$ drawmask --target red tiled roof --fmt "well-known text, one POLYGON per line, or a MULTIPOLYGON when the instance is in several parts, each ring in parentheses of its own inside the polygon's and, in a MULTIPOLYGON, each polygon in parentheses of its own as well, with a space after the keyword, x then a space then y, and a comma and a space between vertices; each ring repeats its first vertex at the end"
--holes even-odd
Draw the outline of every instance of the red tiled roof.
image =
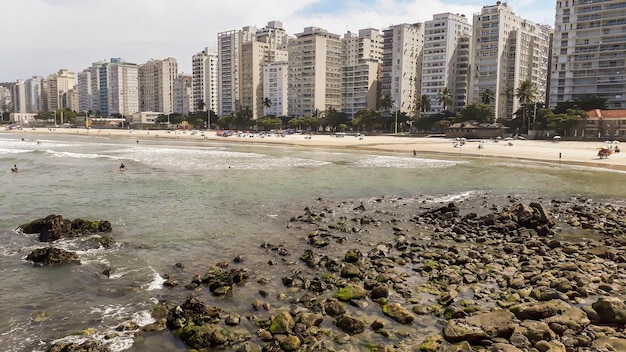
POLYGON ((594 109, 596 110, 591 110, 587 112, 589 120, 590 119, 596 119, 600 118, 607 119, 626 119, 626 110, 606 110, 594 109))

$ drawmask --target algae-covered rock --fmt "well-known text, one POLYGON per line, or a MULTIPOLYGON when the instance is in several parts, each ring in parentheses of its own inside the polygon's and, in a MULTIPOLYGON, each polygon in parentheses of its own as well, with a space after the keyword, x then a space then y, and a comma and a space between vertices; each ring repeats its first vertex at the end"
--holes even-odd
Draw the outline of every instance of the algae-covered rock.
POLYGON ((48 247, 44 248, 40 248, 32 251, 26 258, 26 260, 32 261, 35 266, 51 265, 64 264, 80 264, 80 260, 78 255, 76 253, 53 247, 48 247))
POLYGON ((352 285, 348 285, 339 289, 333 296, 334 297, 342 301, 349 301, 355 299, 361 299, 366 296, 367 292, 363 287, 359 286, 352 285))
POLYGON ((397 303, 390 303, 384 306, 383 306, 382 310, 384 314, 402 324, 411 324, 416 318, 407 310, 397 303))
POLYGON ((295 325, 295 321, 289 312, 283 311, 274 316, 270 325, 269 330, 272 334, 291 334, 292 330, 295 325))

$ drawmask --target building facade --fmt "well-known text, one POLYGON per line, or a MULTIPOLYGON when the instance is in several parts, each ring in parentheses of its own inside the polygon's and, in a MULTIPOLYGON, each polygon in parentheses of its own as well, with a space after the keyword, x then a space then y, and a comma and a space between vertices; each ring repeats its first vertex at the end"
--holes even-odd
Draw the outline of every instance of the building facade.
POLYGON ((481 91, 488 89, 494 93, 496 119, 511 119, 520 106, 514 94, 521 83, 527 80, 533 82, 537 93, 537 102, 544 102, 547 85, 547 80, 550 27, 533 23, 516 15, 506 2, 502 4, 499 0, 495 5, 485 6, 473 16, 472 55, 473 62, 472 67, 470 95, 470 101, 478 101, 481 91))
POLYGON ((381 87, 381 95, 389 95, 394 103, 394 110, 398 110, 405 113, 411 114, 418 110, 418 103, 421 91, 421 75, 422 55, 424 40, 424 27, 422 23, 416 23, 414 24, 403 24, 395 25, 383 30, 383 57, 381 87))
POLYGON ((23 79, 19 79, 11 86, 11 107, 13 112, 15 113, 26 114, 26 96, 25 83, 23 79))
POLYGON ((218 80, 217 78, 218 56, 216 51, 205 48, 202 52, 198 53, 192 57, 192 88, 193 94, 192 99, 193 103, 191 107, 191 111, 202 111, 204 110, 218 112, 218 80))
POLYGON ((611 109, 626 109, 626 2, 619 0, 592 1, 556 0, 555 31, 553 45, 553 54, 551 68, 550 95, 550 104, 553 108, 557 103, 571 101, 586 97, 595 96, 607 99, 607 107, 611 109))
POLYGON ((174 109, 174 82, 178 77, 178 67, 176 59, 170 57, 163 60, 151 60, 143 64, 138 66, 139 88, 139 107, 140 111, 161 111, 165 114, 171 114, 174 109))
POLYGON ((174 81, 173 89, 174 103, 173 112, 178 114, 185 115, 189 114, 192 110, 193 106, 192 80, 192 76, 188 75, 179 75, 174 81))
POLYGON ((341 107, 341 80, 342 52, 343 46, 339 35, 331 33, 324 29, 316 27, 306 27, 303 32, 296 34, 296 38, 288 42, 289 81, 288 102, 289 115, 296 117, 312 116, 318 117, 319 113, 330 108, 340 111, 341 107))
POLYGON ((218 115, 223 116, 240 110, 239 84, 240 74, 240 57, 241 47, 243 43, 254 40, 256 33, 256 27, 251 26, 247 26, 240 30, 233 30, 221 32, 217 34, 218 54, 218 115))
POLYGON ((263 86, 264 100, 268 98, 269 106, 263 105, 263 113, 266 117, 267 115, 280 116, 288 116, 288 89, 289 67, 287 61, 277 61, 263 66, 263 86))
POLYGON ((378 30, 370 28, 359 30, 358 34, 347 32, 342 39, 343 47, 342 88, 342 110, 349 118, 353 118, 358 111, 365 109, 376 110, 377 106, 379 89, 379 79, 380 67, 382 63, 382 36, 378 30))
POLYGON ((76 74, 65 69, 61 69, 55 74, 49 75, 47 79, 48 87, 47 93, 48 109, 52 111, 59 109, 63 109, 67 107, 65 103, 65 94, 76 87, 76 74))
POLYGON ((421 78, 421 95, 427 95, 431 104, 431 112, 441 112, 445 109, 437 97, 446 87, 452 94, 454 103, 450 106, 446 106, 446 110, 457 112, 464 107, 467 101, 469 80, 468 70, 470 54, 469 50, 472 27, 464 15, 448 13, 434 14, 433 19, 424 23, 424 43, 421 78))
POLYGON ((34 76, 24 81, 25 94, 26 112, 29 113, 37 113, 44 110, 43 88, 43 84, 44 78, 40 76, 34 76))

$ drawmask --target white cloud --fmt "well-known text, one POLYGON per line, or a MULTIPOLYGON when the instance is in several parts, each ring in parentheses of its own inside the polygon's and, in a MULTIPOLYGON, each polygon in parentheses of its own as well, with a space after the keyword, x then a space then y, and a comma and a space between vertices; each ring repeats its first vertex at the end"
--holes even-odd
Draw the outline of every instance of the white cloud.
MULTIPOLYGON (((472 0, 459 5, 437 0, 378 0, 369 5, 353 0, 343 5, 343 10, 320 14, 307 14, 301 10, 313 4, 315 0, 286 1, 282 0, 265 0, 261 1, 239 0, 218 1, 214 0, 18 0, 4 2, 2 24, 5 31, 0 57, 0 82, 27 78, 33 75, 48 75, 62 68, 78 72, 97 61, 114 57, 121 57, 131 62, 142 63, 152 58, 159 59, 170 57, 177 58, 180 69, 190 73, 191 56, 206 47, 215 48, 217 32, 254 25, 260 28, 272 20, 282 21, 289 35, 300 32, 307 26, 318 26, 338 34, 370 27, 381 29, 393 24, 422 22, 431 18, 434 13, 450 12, 465 14, 471 22, 472 13, 479 12, 484 3, 472 0)), ((538 1, 520 0, 523 10, 535 10, 533 14, 542 18, 535 19, 520 9, 514 8, 517 14, 535 21, 545 22, 543 17, 550 17, 548 23, 553 22, 554 6, 550 6, 552 12, 541 11, 538 1)))

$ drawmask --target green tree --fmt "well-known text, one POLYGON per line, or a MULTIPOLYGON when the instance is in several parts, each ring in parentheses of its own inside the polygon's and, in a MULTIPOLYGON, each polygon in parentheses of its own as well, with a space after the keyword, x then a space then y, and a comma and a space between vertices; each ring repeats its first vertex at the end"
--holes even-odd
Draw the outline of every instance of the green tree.
MULTIPOLYGON (((538 95, 538 92, 536 86, 531 80, 526 80, 522 81, 516 90, 515 93, 519 101, 522 106, 527 106, 534 103, 538 95)), ((522 122, 524 126, 529 126, 528 116, 528 108, 525 108, 522 122)))
POLYGON ((338 129, 339 125, 343 124, 347 124, 349 120, 346 114, 338 111, 331 106, 330 108, 326 110, 323 119, 322 117, 321 125, 325 127, 329 127, 333 131, 338 129))
POLYGON ((272 102, 270 98, 268 97, 264 97, 262 101, 262 106, 263 104, 264 109, 268 109, 271 108, 272 104, 272 102))
POLYGON ((374 126, 380 123, 380 113, 376 111, 368 109, 364 109, 357 112, 351 122, 353 126, 357 126, 361 130, 365 131, 369 131, 373 130, 374 126))
POLYGON ((437 95, 437 101, 442 107, 443 111, 447 110, 454 102, 454 100, 452 92, 448 87, 444 87, 437 95))
POLYGON ((565 113, 559 114, 554 114, 549 118, 547 126, 551 129, 556 130, 559 134, 566 135, 568 131, 582 120, 587 116, 585 111, 581 110, 568 109, 565 113))
POLYGON ((476 121, 482 123, 490 123, 495 121, 495 112, 493 106, 487 104, 474 102, 467 105, 457 114, 456 122, 472 121, 476 121))
POLYGON ((582 97, 573 101, 562 102, 558 102, 553 112, 556 114, 565 113, 569 109, 575 110, 579 109, 581 110, 588 111, 598 109, 604 110, 607 109, 607 99, 592 95, 588 96, 582 97))
POLYGON ((484 104, 490 105, 494 103, 495 99, 495 95, 494 91, 489 88, 488 88, 481 90, 479 94, 480 102, 484 104))
POLYGON ((265 117, 258 119, 256 122, 259 127, 263 130, 281 129, 282 125, 282 120, 278 118, 274 117, 265 117))
POLYGON ((420 99, 417 104, 418 107, 420 112, 424 113, 430 111, 431 109, 431 104, 430 99, 428 95, 425 94, 421 96, 420 99))
POLYGON ((236 116, 234 112, 232 112, 219 118, 216 123, 221 129, 229 129, 233 127, 236 121, 236 116))
POLYGON ((390 110, 394 105, 394 103, 390 95, 389 94, 385 94, 380 98, 379 105, 380 109, 389 112, 390 110))

